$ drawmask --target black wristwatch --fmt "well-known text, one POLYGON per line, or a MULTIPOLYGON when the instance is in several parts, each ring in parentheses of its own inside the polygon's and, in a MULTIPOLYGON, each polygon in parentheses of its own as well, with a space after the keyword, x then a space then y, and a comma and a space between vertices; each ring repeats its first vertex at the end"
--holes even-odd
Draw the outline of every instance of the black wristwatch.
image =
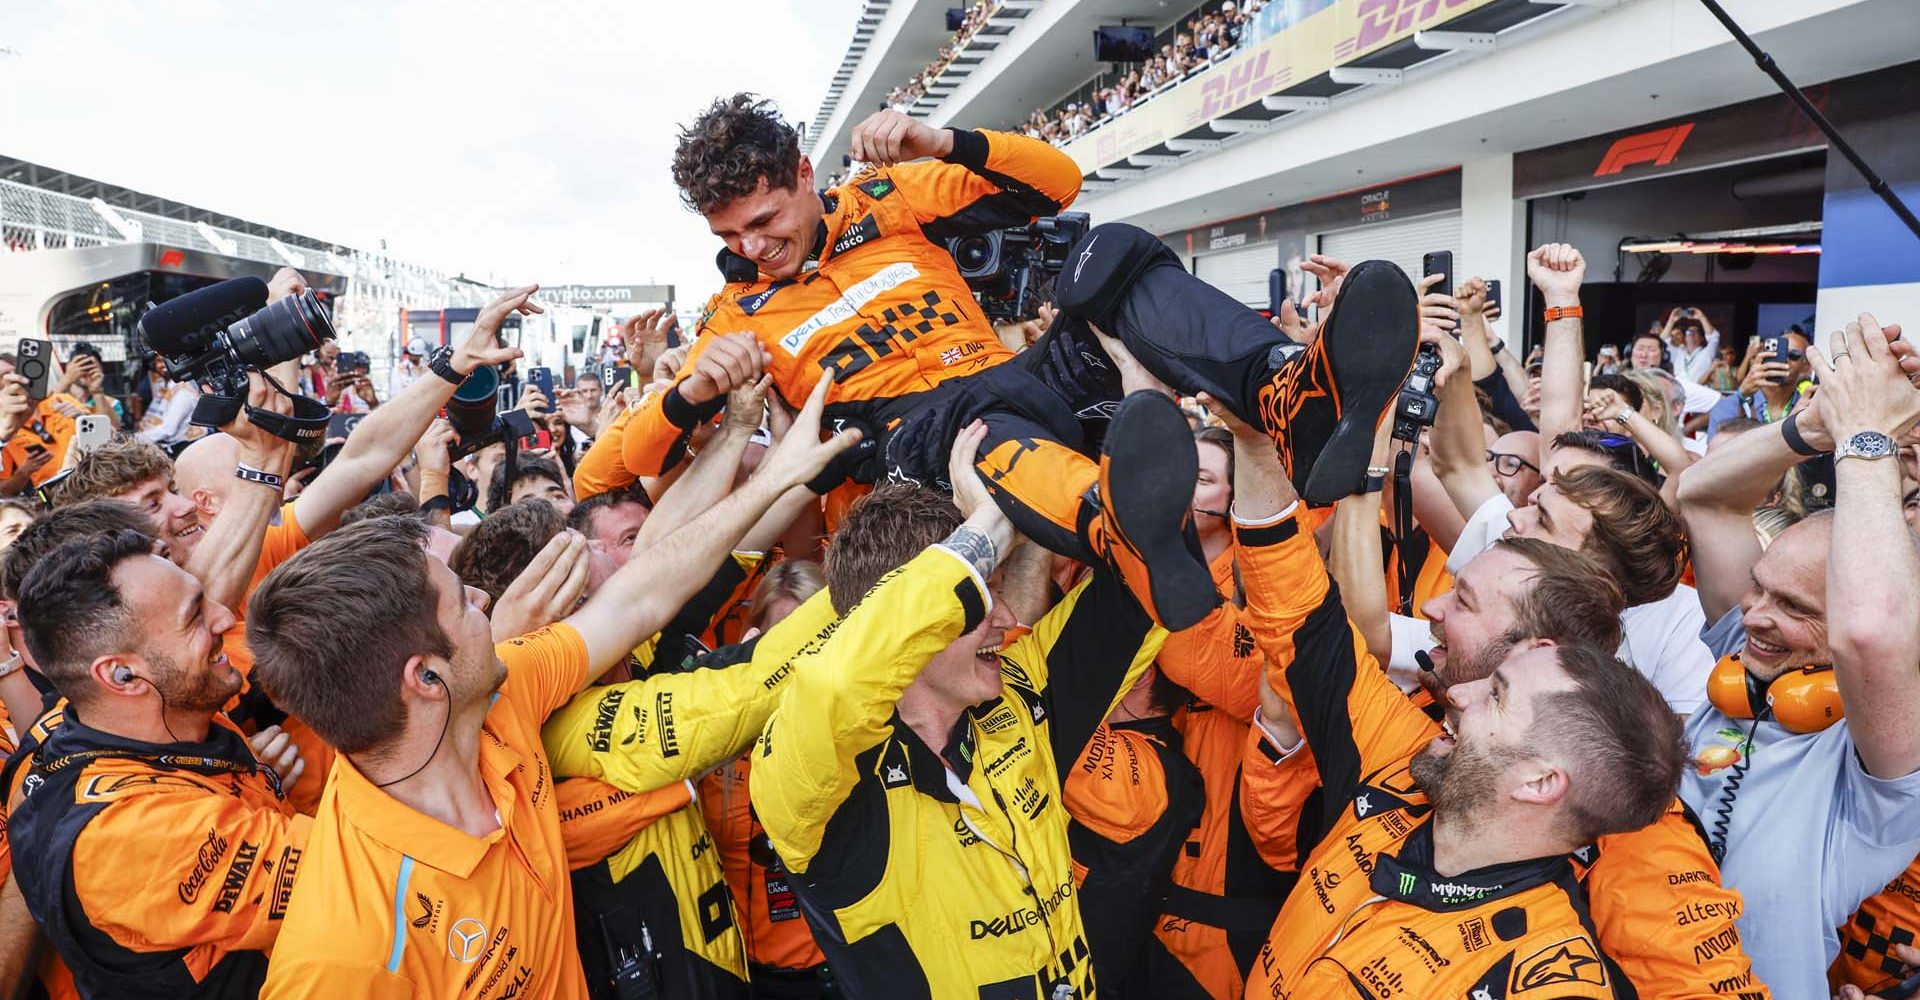
POLYGON ((451 360, 455 352, 452 346, 442 346, 428 356, 427 363, 430 370, 439 377, 455 386, 462 385, 467 378, 452 367, 451 360))

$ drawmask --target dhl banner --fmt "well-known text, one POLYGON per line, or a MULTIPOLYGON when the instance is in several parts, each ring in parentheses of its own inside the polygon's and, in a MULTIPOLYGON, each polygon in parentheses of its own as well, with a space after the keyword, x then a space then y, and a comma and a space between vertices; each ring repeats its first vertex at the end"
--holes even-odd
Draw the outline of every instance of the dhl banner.
POLYGON ((1217 117, 1310 80, 1332 68, 1354 62, 1421 31, 1433 28, 1496 0, 1335 0, 1289 24, 1275 35, 1257 41, 1229 59, 1115 119, 1106 126, 1064 147, 1086 174, 1188 132, 1217 117))

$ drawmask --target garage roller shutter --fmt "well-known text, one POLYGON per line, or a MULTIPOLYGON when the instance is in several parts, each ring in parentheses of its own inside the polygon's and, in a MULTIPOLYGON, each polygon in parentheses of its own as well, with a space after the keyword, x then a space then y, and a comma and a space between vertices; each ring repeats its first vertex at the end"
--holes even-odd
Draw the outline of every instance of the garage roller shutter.
POLYGON ((1279 245, 1273 241, 1253 246, 1200 255, 1195 258, 1195 272, 1198 277, 1246 305, 1258 309, 1266 309, 1269 305, 1269 273, 1279 265, 1279 245))
POLYGON ((1422 257, 1428 252, 1450 250, 1454 253, 1456 279, 1466 275, 1471 263, 1463 260, 1461 253, 1461 218, 1458 212, 1448 212, 1409 220, 1323 234, 1320 239, 1320 253, 1354 264, 1370 259, 1386 259, 1394 262, 1415 281, 1421 274, 1422 257))

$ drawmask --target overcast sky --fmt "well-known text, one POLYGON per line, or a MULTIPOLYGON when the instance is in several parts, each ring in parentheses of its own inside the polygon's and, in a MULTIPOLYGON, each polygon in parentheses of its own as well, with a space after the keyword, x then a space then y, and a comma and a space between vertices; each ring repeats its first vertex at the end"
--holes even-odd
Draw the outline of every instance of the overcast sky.
POLYGON ((850 38, 860 0, 707 0, 703 2, 526 0, 323 0, 0 0, 0 116, 0 153, 324 239, 375 250, 382 238, 400 258, 499 282, 675 283, 682 304, 697 304, 720 283, 711 259, 719 244, 678 200, 668 170, 676 127, 719 94, 748 89, 777 99, 791 122, 810 122, 850 38))

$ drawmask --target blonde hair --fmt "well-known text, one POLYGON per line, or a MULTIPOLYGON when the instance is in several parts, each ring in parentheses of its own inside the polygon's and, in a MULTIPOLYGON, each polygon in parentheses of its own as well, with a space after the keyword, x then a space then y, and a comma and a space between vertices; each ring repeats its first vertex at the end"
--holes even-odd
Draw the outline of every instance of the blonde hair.
POLYGON ((1642 369, 1628 369, 1620 373, 1640 388, 1645 401, 1656 403, 1656 414, 1651 420, 1668 434, 1679 437, 1680 431, 1672 413, 1672 401, 1668 381, 1650 370, 1642 369))

